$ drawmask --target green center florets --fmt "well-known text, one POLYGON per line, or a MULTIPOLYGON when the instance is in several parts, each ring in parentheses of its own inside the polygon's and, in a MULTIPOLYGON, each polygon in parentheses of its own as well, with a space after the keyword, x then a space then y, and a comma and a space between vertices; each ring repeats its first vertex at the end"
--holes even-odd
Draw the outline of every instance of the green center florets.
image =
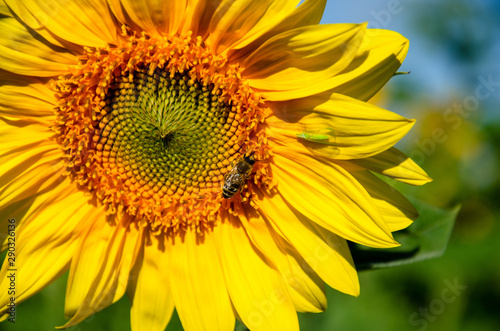
MULTIPOLYGON (((229 117, 230 107, 219 99, 210 86, 204 86, 187 75, 176 74, 172 78, 165 72, 158 69, 151 75, 144 71, 136 71, 132 76, 119 78, 109 90, 105 108, 106 113, 99 122, 99 143, 103 143, 103 150, 109 150, 119 163, 130 170, 139 181, 143 180, 150 186, 155 186, 160 189, 164 186, 175 187, 197 186, 198 182, 208 182, 211 170, 218 169, 217 164, 221 158, 213 152, 227 150, 229 138, 226 129, 232 121, 229 117)), ((217 182, 220 180, 215 176, 212 181, 217 182)))
POLYGON ((110 214, 117 214, 137 220, 143 226, 149 225, 154 233, 160 232, 175 233, 189 227, 196 227, 200 232, 213 225, 226 210, 233 210, 232 204, 250 201, 253 185, 270 189, 272 182, 266 133, 263 122, 267 109, 263 100, 254 93, 242 77, 240 65, 230 62, 225 56, 214 54, 201 37, 188 34, 179 36, 138 34, 126 32, 119 44, 97 49, 87 48, 79 59, 79 64, 52 84, 59 102, 55 109, 57 116, 53 129, 67 166, 67 173, 80 189, 87 191, 110 214), (260 162, 254 165, 251 178, 244 178, 242 195, 235 195, 230 201, 222 196, 221 186, 239 158, 250 150, 260 162))

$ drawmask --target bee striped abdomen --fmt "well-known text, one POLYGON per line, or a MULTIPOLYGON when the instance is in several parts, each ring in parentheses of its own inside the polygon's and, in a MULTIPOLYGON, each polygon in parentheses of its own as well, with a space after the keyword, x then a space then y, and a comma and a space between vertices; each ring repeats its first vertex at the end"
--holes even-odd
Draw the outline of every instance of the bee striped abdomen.
POLYGON ((223 188, 223 194, 222 194, 225 199, 227 199, 231 198, 240 190, 240 186, 236 183, 231 183, 225 182, 223 188))
POLYGON ((222 189, 222 195, 226 200, 231 198, 242 189, 245 183, 246 179, 248 179, 253 168, 255 161, 253 157, 253 152, 249 156, 245 156, 239 160, 229 173, 227 173, 224 179, 224 183, 222 189))

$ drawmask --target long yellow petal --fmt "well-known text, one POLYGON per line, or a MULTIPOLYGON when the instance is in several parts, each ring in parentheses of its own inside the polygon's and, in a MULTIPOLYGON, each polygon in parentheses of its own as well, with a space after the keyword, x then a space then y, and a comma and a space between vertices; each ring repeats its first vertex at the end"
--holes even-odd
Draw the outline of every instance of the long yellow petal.
MULTIPOLYGON (((0 214, 15 218, 19 224, 24 222, 30 210, 42 209, 51 204, 52 200, 58 196, 53 194, 46 199, 47 193, 64 185, 64 177, 62 177, 62 173, 64 166, 61 160, 59 153, 53 144, 44 144, 44 142, 25 147, 0 155, 0 214)), ((0 226, 7 226, 7 218, 0 219, 0 226)), ((0 234, 0 243, 5 239, 6 233, 0 234)), ((6 248, 6 242, 3 242, 2 250, 6 248)))
MULTIPOLYGON (((6 187, 22 177, 30 172, 36 172, 35 176, 41 176, 44 168, 54 167, 60 162, 59 172, 54 170, 46 172, 49 174, 62 174, 63 164, 60 156, 60 152, 55 144, 45 143, 42 142, 38 144, 25 147, 6 155, 0 155, 0 192, 7 192, 0 194, 4 201, 8 200, 13 201, 13 197, 8 196, 11 194, 15 196, 13 189, 9 189, 6 187)), ((16 189, 23 190, 23 186, 16 186, 16 189)), ((32 188, 31 194, 38 192, 32 188)), ((25 181, 24 185, 28 185, 25 181)))
POLYGON ((56 46, 62 47, 73 51, 80 50, 81 52, 81 47, 63 40, 54 35, 48 30, 31 14, 30 14, 20 2, 20 1, 15 2, 11 2, 12 10, 4 1, 0 1, 0 14, 2 14, 6 17, 17 17, 28 27, 35 31, 39 35, 48 42, 56 46), (22 17, 19 17, 19 13, 23 15, 22 17))
POLYGON ((223 0, 215 12, 210 24, 210 31, 209 42, 213 50, 217 53, 221 53, 229 48, 239 48, 243 47, 259 37, 276 25, 285 17, 292 12, 300 1, 294 0, 223 0))
POLYGON ((261 91, 266 99, 272 101, 277 101, 290 100, 304 97, 324 91, 325 98, 334 93, 343 94, 361 100, 367 101, 381 89, 393 75, 395 71, 399 68, 405 57, 408 50, 408 40, 396 32, 384 30, 367 29, 363 40, 356 55, 348 67, 338 74, 323 81, 313 89, 306 87, 299 89, 287 91, 261 91))
POLYGON ((253 246, 243 228, 232 216, 230 224, 228 221, 215 227, 213 232, 216 237, 217 246, 226 285, 236 312, 246 326, 252 330, 299 330, 298 319, 285 282, 275 266, 253 246))
POLYGON ((322 92, 329 88, 323 86, 324 81, 344 70, 351 62, 356 54, 361 43, 366 29, 366 24, 333 24, 329 25, 319 25, 307 26, 284 32, 270 39, 240 63, 245 69, 243 73, 253 88, 261 90, 298 90, 309 89, 308 95, 322 92))
POLYGON ((0 1, 0 15, 3 15, 8 17, 12 17, 12 13, 10 11, 8 6, 2 1, 0 1))
POLYGON ((320 21, 326 4, 326 0, 306 0, 298 6, 291 12, 287 15, 282 17, 280 22, 278 23, 269 30, 253 41, 244 47, 239 49, 233 49, 229 54, 231 60, 238 62, 256 50, 260 46, 268 40, 284 32, 310 25, 317 25, 320 21))
POLYGON ((171 292, 170 281, 171 277, 170 270, 170 247, 165 236, 152 235, 150 232, 146 231, 142 243, 142 251, 138 258, 130 277, 130 282, 127 292, 130 298, 132 304, 131 309, 131 327, 132 331, 164 331, 171 318, 174 308, 174 301, 171 292))
POLYGON ((182 25, 182 33, 187 33, 190 31, 196 36, 206 37, 209 32, 210 21, 220 2, 220 0, 199 1, 200 0, 187 0, 187 4, 186 8, 185 19, 182 25))
POLYGON ((388 150, 378 154, 365 158, 349 160, 349 161, 345 163, 348 168, 350 163, 351 164, 386 176, 405 183, 413 185, 422 185, 433 180, 427 175, 425 171, 406 155, 394 147, 388 150))
POLYGON ((369 171, 357 171, 352 173, 352 174, 364 187, 373 199, 374 202, 387 224, 391 232, 397 231, 407 227, 418 217, 418 213, 414 206, 398 191, 378 178, 369 171))
POLYGON ((368 29, 364 40, 359 50, 358 58, 354 60, 350 67, 340 74, 334 77, 328 84, 332 84, 332 93, 338 93, 350 96, 357 99, 367 101, 373 97, 393 76, 396 71, 401 65, 409 49, 409 41, 399 33, 390 30, 372 29, 368 29))
POLYGON ((185 12, 187 4, 187 0, 149 0, 145 1, 129 0, 109 0, 108 2, 112 10, 123 23, 136 25, 142 30, 152 33, 156 32, 161 33, 173 34, 177 33, 185 16, 185 12))
POLYGON ((399 246, 392 237, 391 233, 365 189, 344 169, 334 164, 322 162, 313 158, 296 153, 289 153, 285 148, 276 146, 272 149, 275 153, 273 172, 278 182, 278 190, 285 200, 299 212, 314 222, 345 239, 372 247, 384 248, 399 246))
MULTIPOLYGON (((17 226, 24 226, 25 223, 34 222, 37 211, 42 211, 42 212, 52 204, 58 202, 63 197, 72 193, 70 189, 74 189, 69 184, 69 179, 63 180, 58 176, 56 181, 52 177, 47 177, 41 174, 41 177, 52 183, 46 186, 44 190, 26 192, 26 196, 23 200, 16 197, 8 197, 11 199, 2 199, 2 204, 0 204, 0 215, 9 215, 9 219, 14 218, 17 226)), ((2 233, 0 238, 2 241, 2 247, 0 251, 7 249, 7 233, 2 233)), ((7 218, 0 220, 0 224, 6 229, 9 222, 7 218)))
MULTIPOLYGON (((67 180, 49 191, 39 195, 37 200, 28 206, 29 210, 25 211, 19 208, 16 212, 22 212, 23 222, 16 227, 16 235, 15 266, 9 266, 8 262, 2 265, 0 284, 0 315, 6 311, 6 304, 10 300, 8 292, 9 282, 7 275, 13 271, 7 269, 16 268, 16 302, 19 303, 42 289, 66 271, 76 248, 76 239, 79 235, 85 222, 95 214, 95 207, 88 203, 81 192, 77 191, 67 180)), ((14 213, 9 216, 21 221, 21 215, 14 213)))
POLYGON ((34 145, 45 144, 52 144, 55 150, 57 148, 57 144, 53 141, 50 140, 53 135, 49 128, 41 125, 37 122, 33 120, 25 122, 24 123, 28 125, 20 126, 16 126, 16 121, 10 121, 4 117, 0 117, 0 135, 2 138, 2 144, 0 144, 0 158, 6 155, 13 150, 16 151, 20 149, 26 149, 34 145))
POLYGON ((130 272, 138 254, 142 238, 142 230, 136 223, 132 223, 129 216, 106 218, 103 211, 101 217, 93 220, 93 224, 81 236, 74 256, 71 263, 66 294, 65 309, 65 315, 72 318, 62 327, 66 328, 74 325, 82 321, 89 316, 112 304, 122 297, 127 287, 130 272))
POLYGON ((182 240, 178 240, 171 246, 171 275, 170 284, 176 308, 183 326, 185 330, 234 330, 235 318, 224 279, 216 249, 213 233, 208 233, 202 237, 198 237, 193 231, 188 230, 182 240))
POLYGON ((53 110, 56 100, 53 92, 41 81, 34 78, 23 77, 11 74, 7 72, 0 72, 0 116, 21 117, 45 117, 54 121, 55 117, 53 110))
POLYGON ((355 296, 359 295, 359 282, 349 249, 345 240, 330 232, 324 231, 318 232, 319 227, 302 215, 291 208, 279 194, 271 197, 265 196, 257 201, 260 211, 265 214, 268 221, 277 231, 282 234, 304 259, 310 269, 311 268, 330 286, 342 292, 355 296), (329 235, 322 236, 325 232, 329 235))
POLYGON ((41 147, 40 149, 34 148, 34 152, 26 153, 26 155, 22 155, 24 150, 20 151, 15 158, 11 159, 0 167, 2 174, 0 177, 0 201, 5 204, 14 202, 29 198, 38 192, 43 191, 60 183, 63 179, 64 165, 58 152, 50 148, 41 147), (17 161, 23 162, 15 168, 5 168, 17 161))
POLYGON ((55 76, 67 72, 69 66, 77 62, 76 57, 65 50, 50 44, 42 38, 34 31, 22 25, 17 19, 7 17, 0 19, 0 33, 8 37, 0 39, 0 68, 21 75, 46 77, 55 76))
POLYGON ((22 223, 21 221, 26 212, 30 209, 30 206, 34 204, 34 199, 26 199, 21 201, 6 203, 2 201, 2 205, 0 208, 0 214, 8 216, 0 219, 0 227, 6 230, 0 231, 0 242, 1 246, 0 248, 0 252, 3 252, 8 249, 9 241, 9 228, 9 224, 13 222, 18 226, 22 223), (16 219, 11 215, 17 215, 17 217, 21 217, 20 219, 16 219))
POLYGON ((295 147, 302 145, 304 150, 308 150, 312 153, 338 160, 355 159, 364 158, 378 154, 388 149, 398 142, 410 129, 414 125, 414 120, 410 120, 394 113, 365 102, 359 101, 343 95, 335 94, 326 100, 319 96, 313 96, 288 102, 272 103, 271 106, 276 116, 272 116, 267 119, 271 136, 275 133, 277 141, 284 140, 295 147), (328 145, 323 141, 316 142, 296 138, 301 133, 314 135, 319 134, 329 136, 328 145))
POLYGON ((307 263, 299 253, 270 226, 270 221, 266 222, 263 217, 249 208, 251 210, 244 213, 243 211, 239 212, 239 217, 248 235, 252 242, 259 250, 263 254, 276 265, 288 286, 291 297, 296 311, 303 312, 320 312, 325 310, 327 305, 325 293, 324 283, 321 279, 307 264, 307 263))
POLYGON ((95 0, 66 0, 63 2, 56 0, 27 0, 22 2, 15 0, 5 0, 5 2, 16 15, 24 22, 33 29, 36 30, 45 28, 58 37, 74 44, 97 47, 103 47, 108 43, 112 43, 116 41, 116 27, 111 14, 105 1, 95 0))

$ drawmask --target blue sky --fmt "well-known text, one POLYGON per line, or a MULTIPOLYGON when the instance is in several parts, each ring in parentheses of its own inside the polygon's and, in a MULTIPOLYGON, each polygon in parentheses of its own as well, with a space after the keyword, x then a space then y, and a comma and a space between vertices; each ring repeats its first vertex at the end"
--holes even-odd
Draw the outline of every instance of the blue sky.
MULTIPOLYGON (((491 0, 467 1, 456 1, 450 4, 450 0, 434 1, 410 0, 353 0, 349 1, 328 1, 322 23, 353 23, 368 22, 368 26, 374 28, 380 27, 396 31, 402 34, 410 40, 410 49, 401 70, 412 72, 411 79, 419 85, 419 93, 436 96, 451 95, 464 95, 471 94, 478 82, 478 77, 492 75, 494 81, 500 81, 500 66, 497 59, 500 54, 500 23, 498 19, 500 15, 500 1, 491 0), (474 65, 461 61, 447 44, 434 40, 423 34, 419 26, 423 12, 424 19, 431 19, 430 23, 445 27, 449 35, 456 36, 456 40, 462 38, 476 39, 487 45, 474 65), (432 22, 433 17, 444 17, 444 22, 432 22), (446 11, 443 15, 438 11, 446 11)), ((500 88, 492 99, 487 101, 490 105, 500 100, 500 88)))

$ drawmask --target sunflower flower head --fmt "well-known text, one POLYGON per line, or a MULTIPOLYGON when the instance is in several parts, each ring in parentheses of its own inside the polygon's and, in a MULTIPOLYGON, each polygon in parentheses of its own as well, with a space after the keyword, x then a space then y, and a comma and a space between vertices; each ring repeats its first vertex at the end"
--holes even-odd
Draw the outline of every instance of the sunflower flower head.
MULTIPOLYGON (((374 174, 418 186, 430 180, 421 168, 394 147, 415 122, 366 102, 395 74, 408 50, 406 38, 387 30, 368 30, 365 24, 319 25, 326 1, 181 0, 177 1, 88 0, 6 1, 0 3, 0 135, 0 214, 0 234, 12 219, 16 225, 16 294, 9 294, 8 263, 4 263, 0 272, 0 315, 12 319, 9 302, 20 303, 69 270, 65 307, 68 328, 127 295, 131 302, 131 330, 164 330, 175 308, 185 330, 233 330, 236 318, 252 330, 298 330, 297 312, 320 312, 326 308, 325 283, 346 294, 359 295, 359 283, 347 241, 378 248, 398 246, 390 233, 409 226, 418 214, 408 200, 374 174)), ((6 233, 2 248, 11 250, 6 233)))
MULTIPOLYGON (((254 170, 254 182, 259 187, 271 187, 271 178, 267 174, 269 149, 265 143, 265 133, 259 124, 264 122, 265 104, 242 79, 238 64, 230 64, 224 55, 214 55, 199 36, 194 38, 190 32, 184 36, 151 36, 143 31, 140 36, 124 27, 124 35, 120 43, 103 49, 86 48, 76 67, 52 83, 58 99, 56 124, 53 128, 65 158, 69 175, 80 188, 94 194, 103 205, 108 214, 125 213, 140 220, 143 225, 149 225, 153 231, 177 232, 193 226, 199 232, 214 225, 222 210, 232 210, 231 203, 222 198, 220 190, 224 177, 232 168, 240 155, 251 150, 259 160, 254 170)), ((247 191, 233 199, 240 201, 248 201, 252 192, 247 191)))

